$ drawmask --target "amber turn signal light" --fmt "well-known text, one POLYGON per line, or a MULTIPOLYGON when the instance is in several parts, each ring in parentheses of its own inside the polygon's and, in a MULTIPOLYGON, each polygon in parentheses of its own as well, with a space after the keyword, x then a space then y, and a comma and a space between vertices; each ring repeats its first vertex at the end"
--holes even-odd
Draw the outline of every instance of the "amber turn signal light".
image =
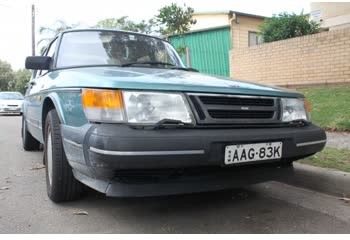
POLYGON ((311 107, 309 103, 305 98, 304 101, 307 112, 311 113, 309 112, 311 112, 311 107))
POLYGON ((119 109, 124 108, 123 100, 121 91, 117 90, 94 89, 83 89, 82 92, 82 103, 84 107, 95 108, 110 108, 119 109))

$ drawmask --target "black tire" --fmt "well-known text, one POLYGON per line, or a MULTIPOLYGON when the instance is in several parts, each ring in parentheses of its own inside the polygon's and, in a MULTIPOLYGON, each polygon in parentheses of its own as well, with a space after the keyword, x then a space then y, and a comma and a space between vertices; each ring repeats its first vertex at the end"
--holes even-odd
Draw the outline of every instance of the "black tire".
POLYGON ((26 151, 29 151, 40 150, 40 142, 33 137, 29 131, 28 131, 26 122, 23 116, 22 119, 22 126, 21 130, 22 142, 23 149, 26 151))
POLYGON ((63 147, 61 134, 60 129, 60 123, 57 111, 53 108, 47 115, 45 123, 45 136, 44 153, 44 157, 46 172, 46 176, 47 192, 50 199, 55 202, 71 201, 80 198, 84 188, 83 184, 76 180, 72 173, 72 169, 67 160, 63 147), (48 153, 52 157, 51 164, 51 182, 50 179, 49 172, 48 153), (51 152, 48 152, 49 148, 51 145, 51 152), (51 140, 51 144, 47 144, 49 140, 51 140))

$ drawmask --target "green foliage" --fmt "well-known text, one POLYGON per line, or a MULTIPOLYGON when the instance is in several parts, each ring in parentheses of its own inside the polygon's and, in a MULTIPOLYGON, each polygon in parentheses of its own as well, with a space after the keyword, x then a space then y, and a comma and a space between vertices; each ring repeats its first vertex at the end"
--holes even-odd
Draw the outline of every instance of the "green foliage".
POLYGON ((317 154, 307 158, 300 161, 298 162, 302 163, 315 166, 324 168, 328 168, 342 171, 346 172, 350 172, 350 150, 343 149, 339 149, 327 147, 321 152, 317 153, 317 154))
POLYGON ((14 75, 10 64, 4 61, 1 61, 0 59, 0 91, 5 91, 9 90, 9 82, 13 80, 14 79, 14 75))
POLYGON ((40 36, 41 35, 45 35, 37 42, 37 46, 41 45, 43 42, 45 45, 40 48, 40 54, 43 53, 43 52, 47 46, 46 46, 54 36, 63 31, 76 28, 80 25, 78 24, 69 24, 63 20, 58 20, 51 26, 41 26, 39 29, 40 36))
POLYGON ((154 30, 155 24, 156 26, 154 19, 149 19, 148 21, 144 20, 141 20, 143 21, 137 23, 133 21, 129 20, 127 16, 124 16, 120 18, 110 18, 98 21, 95 27, 97 28, 118 29, 128 31, 143 33, 147 34, 151 34, 154 30))
POLYGON ((182 41, 182 46, 179 46, 177 50, 180 55, 185 55, 186 44, 185 37, 185 33, 189 31, 191 27, 191 25, 196 24, 196 21, 192 19, 192 15, 194 11, 194 9, 190 7, 186 7, 186 3, 183 8, 175 3, 170 4, 172 5, 162 7, 159 11, 159 13, 156 17, 156 21, 160 27, 159 30, 162 35, 170 35, 177 34, 181 35, 182 41))
POLYGON ((48 33, 54 35, 55 35, 63 31, 76 28, 79 24, 69 24, 63 20, 57 20, 54 25, 49 27, 47 26, 41 26, 39 29, 39 33, 41 34, 48 33))
POLYGON ((191 25, 196 23, 196 21, 192 19, 192 15, 194 11, 194 9, 190 7, 186 7, 186 5, 185 4, 183 8, 175 3, 170 4, 172 5, 162 7, 159 11, 159 15, 156 15, 156 20, 160 27, 161 34, 165 35, 174 34, 178 34, 183 35, 184 33, 189 31, 191 25))
POLYGON ((14 72, 14 76, 13 80, 9 82, 9 88, 11 91, 15 91, 20 92, 23 94, 24 94, 29 82, 31 76, 31 72, 29 70, 25 69, 21 69, 19 70, 14 72))
POLYGON ((31 76, 31 72, 30 71, 26 69, 22 69, 17 71, 13 71, 10 64, 4 61, 0 61, 0 91, 15 91, 19 92, 24 93, 29 81, 31 76))
POLYGON ((178 46, 176 49, 176 50, 181 56, 184 55, 185 55, 186 51, 186 47, 182 46, 178 46))
POLYGON ((316 124, 324 128, 332 130, 350 130, 350 109, 349 105, 350 101, 350 86, 344 86, 342 87, 322 87, 314 88, 300 89, 299 91, 303 93, 306 97, 310 103, 311 107, 311 113, 312 121, 316 124))
POLYGON ((319 30, 319 24, 313 21, 309 21, 307 16, 305 16, 302 12, 299 16, 294 13, 292 15, 285 12, 275 15, 271 18, 266 18, 263 24, 259 26, 260 34, 266 43, 285 39, 307 35, 317 33, 319 30))

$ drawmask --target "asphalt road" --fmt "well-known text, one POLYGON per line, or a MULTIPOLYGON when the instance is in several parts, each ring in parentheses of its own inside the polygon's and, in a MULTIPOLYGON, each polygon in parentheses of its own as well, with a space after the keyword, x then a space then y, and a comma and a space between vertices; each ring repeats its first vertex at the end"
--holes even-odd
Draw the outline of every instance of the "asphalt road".
POLYGON ((20 130, 21 118, 16 116, 0 116, 0 190, 0 214, 0 233, 350 233, 350 203, 346 203, 333 196, 323 194, 274 182, 260 184, 246 188, 226 191, 167 197, 143 198, 128 198, 124 199, 108 198, 91 190, 82 200, 61 204, 54 204, 47 198, 46 191, 44 169, 36 169, 42 162, 42 152, 24 152, 21 146, 20 130), (89 215, 74 215, 80 211, 86 211, 89 215))

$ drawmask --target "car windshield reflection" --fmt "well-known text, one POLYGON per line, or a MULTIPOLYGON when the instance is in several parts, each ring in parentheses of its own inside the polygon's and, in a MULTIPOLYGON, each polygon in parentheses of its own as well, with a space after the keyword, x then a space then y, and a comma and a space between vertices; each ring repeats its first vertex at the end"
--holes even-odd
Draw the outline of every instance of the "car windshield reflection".
POLYGON ((120 66, 130 65, 130 67, 135 66, 140 62, 143 66, 152 67, 165 68, 176 67, 183 68, 184 66, 175 49, 167 42, 158 38, 125 32, 111 31, 99 31, 94 31, 68 32, 63 34, 61 45, 58 53, 57 68, 63 68, 79 66, 107 65, 120 66), (152 63, 159 62, 164 64, 143 64, 147 62, 152 63))

